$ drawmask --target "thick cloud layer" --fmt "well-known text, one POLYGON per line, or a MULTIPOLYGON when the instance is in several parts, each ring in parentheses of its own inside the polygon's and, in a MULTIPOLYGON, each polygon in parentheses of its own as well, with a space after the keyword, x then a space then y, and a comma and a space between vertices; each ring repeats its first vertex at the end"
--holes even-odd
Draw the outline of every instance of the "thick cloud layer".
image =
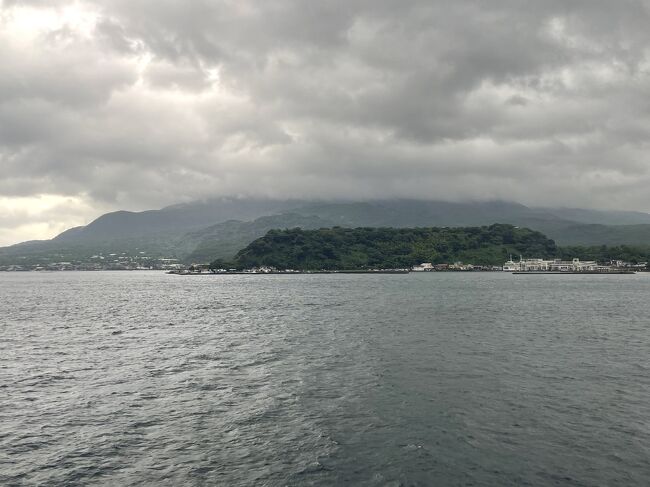
POLYGON ((225 195, 326 198, 412 197, 442 199, 503 199, 535 204, 650 210, 648 144, 650 128, 650 6, 646 0, 443 1, 333 0, 327 2, 220 0, 89 0, 71 1, 4 0, 0 12, 0 222, 0 245, 23 239, 49 236, 64 227, 84 223, 107 209, 140 209, 203 197, 225 195))

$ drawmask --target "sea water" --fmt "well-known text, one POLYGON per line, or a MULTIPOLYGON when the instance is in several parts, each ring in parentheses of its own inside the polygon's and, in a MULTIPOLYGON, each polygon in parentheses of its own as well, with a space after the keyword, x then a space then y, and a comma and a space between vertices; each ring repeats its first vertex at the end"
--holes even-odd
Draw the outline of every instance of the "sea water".
POLYGON ((0 273, 0 484, 5 485, 484 485, 568 485, 648 485, 650 477, 650 275, 614 276, 515 276, 505 273, 423 273, 399 275, 305 275, 181 276, 152 272, 0 273))

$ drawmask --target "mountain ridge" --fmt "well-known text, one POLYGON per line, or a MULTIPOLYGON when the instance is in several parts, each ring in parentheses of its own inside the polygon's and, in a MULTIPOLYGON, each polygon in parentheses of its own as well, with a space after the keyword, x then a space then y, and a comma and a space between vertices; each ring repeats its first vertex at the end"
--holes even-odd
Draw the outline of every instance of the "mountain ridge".
POLYGON ((70 228, 50 240, 24 242, 0 249, 0 262, 7 263, 35 260, 40 262, 55 259, 75 259, 101 252, 135 253, 163 257, 175 257, 188 261, 210 260, 217 257, 229 257, 272 228, 294 228, 317 229, 321 227, 459 227, 507 224, 530 228, 543 233, 560 245, 646 245, 650 243, 650 213, 565 208, 537 208, 507 201, 459 202, 427 200, 313 201, 221 198, 180 204, 142 212, 118 211, 104 214, 85 226, 70 228))

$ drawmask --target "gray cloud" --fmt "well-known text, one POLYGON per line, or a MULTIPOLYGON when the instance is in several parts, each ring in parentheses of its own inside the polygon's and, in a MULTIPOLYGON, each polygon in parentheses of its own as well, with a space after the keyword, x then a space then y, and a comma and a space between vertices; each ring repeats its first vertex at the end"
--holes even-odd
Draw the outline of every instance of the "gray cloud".
MULTIPOLYGON (((3 1, 0 19, 0 195, 9 198, 42 194, 73 196, 90 208, 144 208, 212 195, 247 194, 280 197, 404 197, 517 200, 524 203, 650 210, 646 191, 650 178, 647 146, 650 132, 650 14, 647 1, 606 2, 602 0, 548 1, 413 1, 370 0, 321 2, 283 1, 83 0, 79 2, 3 1)), ((80 223, 98 213, 88 209, 65 221, 80 223)))

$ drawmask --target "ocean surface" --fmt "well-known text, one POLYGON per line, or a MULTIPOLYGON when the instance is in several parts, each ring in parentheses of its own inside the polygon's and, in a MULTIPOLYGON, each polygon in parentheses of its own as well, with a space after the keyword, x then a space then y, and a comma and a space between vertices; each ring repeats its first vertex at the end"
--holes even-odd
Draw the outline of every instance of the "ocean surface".
POLYGON ((437 273, 398 275, 178 276, 154 272, 62 272, 58 273, 0 273, 0 485, 158 485, 281 486, 286 485, 439 486, 615 486, 650 485, 650 275, 616 276, 515 276, 504 273, 437 273))

